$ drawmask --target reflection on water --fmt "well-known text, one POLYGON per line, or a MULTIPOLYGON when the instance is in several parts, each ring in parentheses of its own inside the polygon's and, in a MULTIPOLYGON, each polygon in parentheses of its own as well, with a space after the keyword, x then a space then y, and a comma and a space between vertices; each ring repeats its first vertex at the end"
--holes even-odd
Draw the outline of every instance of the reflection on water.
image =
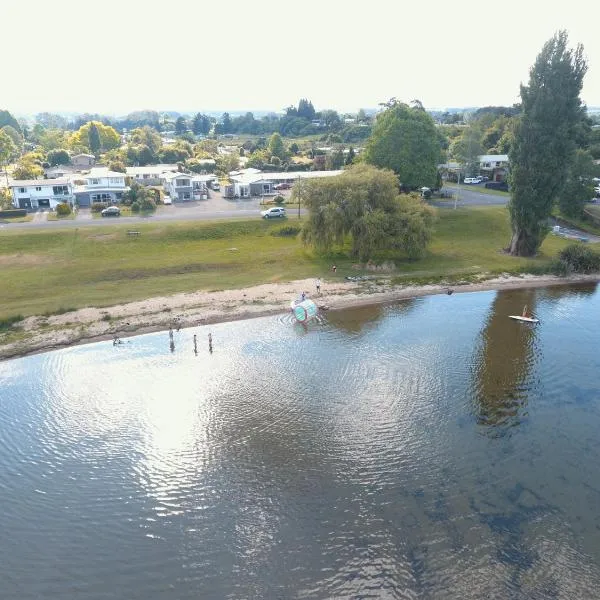
POLYGON ((477 421, 482 425, 493 426, 488 431, 494 435, 502 435, 511 427, 518 425, 526 415, 526 404, 533 384, 530 380, 539 351, 536 347, 537 325, 510 320, 507 315, 520 315, 526 305, 531 315, 537 315, 537 290, 533 289, 516 290, 510 294, 497 294, 491 305, 476 351, 477 355, 473 360, 475 397, 477 421))
POLYGON ((0 573, 2 600, 128 598, 585 598, 594 598, 600 583, 600 487, 597 482, 600 420, 597 339, 600 298, 592 286, 495 293, 441 295, 392 305, 331 312, 300 331, 285 317, 212 325, 213 353, 206 346, 208 327, 173 332, 173 350, 166 332, 132 338, 117 347, 108 342, 0 363, 0 573), (535 327, 511 321, 507 315, 520 313, 525 303, 542 321, 535 327))

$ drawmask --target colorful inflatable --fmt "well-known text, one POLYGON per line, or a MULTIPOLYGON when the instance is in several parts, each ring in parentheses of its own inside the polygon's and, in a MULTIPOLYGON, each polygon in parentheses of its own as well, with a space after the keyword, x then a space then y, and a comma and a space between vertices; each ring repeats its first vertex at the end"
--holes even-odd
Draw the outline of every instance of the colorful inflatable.
POLYGON ((313 301, 309 299, 302 300, 304 301, 293 300, 291 304, 291 309, 295 317, 298 322, 305 322, 315 317, 318 313, 318 309, 316 305, 313 301))

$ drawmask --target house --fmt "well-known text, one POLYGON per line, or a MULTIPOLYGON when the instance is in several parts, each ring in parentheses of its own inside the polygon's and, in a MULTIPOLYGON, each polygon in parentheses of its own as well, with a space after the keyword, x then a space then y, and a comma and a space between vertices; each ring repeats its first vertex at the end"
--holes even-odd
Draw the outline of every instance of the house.
POLYGON ((85 185, 75 187, 74 193, 79 206, 85 207, 98 202, 112 204, 119 203, 124 193, 130 189, 125 183, 125 173, 109 171, 109 169, 104 167, 96 167, 82 177, 85 181, 85 185))
POLYGON ((71 162, 74 168, 78 170, 87 169, 94 167, 95 163, 95 159, 94 155, 88 154, 77 154, 71 158, 71 162))
POLYGON ((146 185, 161 185, 161 177, 163 173, 178 173, 178 165, 174 164, 156 164, 158 165, 153 165, 130 167, 126 167, 126 174, 139 184, 146 185))
POLYGON ((292 184, 301 179, 306 179, 324 177, 336 176, 342 173, 342 170, 329 171, 273 172, 264 173, 257 169, 251 169, 230 172, 230 182, 223 187, 223 197, 228 198, 259 196, 271 195, 276 194, 275 186, 280 183, 287 183, 292 184))
POLYGON ((193 194, 192 175, 181 173, 162 173, 161 179, 165 193, 169 195, 174 201, 191 201, 193 198, 193 194))
POLYGON ((43 208, 54 209, 58 204, 67 202, 70 203, 74 202, 74 192, 72 183, 65 177, 60 179, 22 180, 13 180, 9 187, 12 194, 12 204, 17 208, 32 210, 43 208))
POLYGON ((51 167, 44 169, 45 178, 49 179, 54 179, 67 177, 75 173, 75 169, 69 165, 59 165, 51 167))
POLYGON ((478 158, 479 162, 480 174, 489 177, 490 181, 504 181, 508 174, 509 160, 508 155, 504 154, 502 155, 480 155, 478 158))

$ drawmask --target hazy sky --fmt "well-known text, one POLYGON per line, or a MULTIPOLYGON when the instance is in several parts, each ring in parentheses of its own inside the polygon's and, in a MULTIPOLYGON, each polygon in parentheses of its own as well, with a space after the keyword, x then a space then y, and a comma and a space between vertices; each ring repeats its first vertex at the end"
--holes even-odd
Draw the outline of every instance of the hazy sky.
POLYGON ((52 111, 96 112, 120 114, 139 109, 192 111, 213 110, 280 110, 306 96, 318 109, 333 108, 343 111, 373 106, 394 96, 406 102, 419 98, 427 108, 497 105, 509 105, 518 100, 519 83, 528 79, 528 71, 544 42, 560 27, 568 30, 571 44, 582 43, 590 64, 582 95, 588 106, 600 106, 600 22, 594 0, 503 0, 497 3, 459 0, 453 2, 382 0, 355 1, 351 0, 103 0, 94 3, 81 0, 0 0, 2 68, 0 90, 0 106, 18 114, 52 111))

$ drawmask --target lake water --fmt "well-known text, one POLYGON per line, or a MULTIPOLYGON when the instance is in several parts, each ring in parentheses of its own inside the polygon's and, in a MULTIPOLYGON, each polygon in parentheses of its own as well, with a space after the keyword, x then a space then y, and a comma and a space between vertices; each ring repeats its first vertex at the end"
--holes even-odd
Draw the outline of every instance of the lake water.
POLYGON ((595 285, 447 295, 327 314, 304 330, 285 315, 176 331, 172 353, 167 332, 130 338, 119 346, 103 342, 0 363, 0 596, 1 600, 367 598, 595 598, 600 594, 600 296, 595 285), (512 321, 506 315, 520 314, 524 303, 542 320, 536 327, 512 321), (213 335, 214 352, 208 353, 207 332, 213 335), (193 354, 192 334, 198 334, 198 355, 193 354))

